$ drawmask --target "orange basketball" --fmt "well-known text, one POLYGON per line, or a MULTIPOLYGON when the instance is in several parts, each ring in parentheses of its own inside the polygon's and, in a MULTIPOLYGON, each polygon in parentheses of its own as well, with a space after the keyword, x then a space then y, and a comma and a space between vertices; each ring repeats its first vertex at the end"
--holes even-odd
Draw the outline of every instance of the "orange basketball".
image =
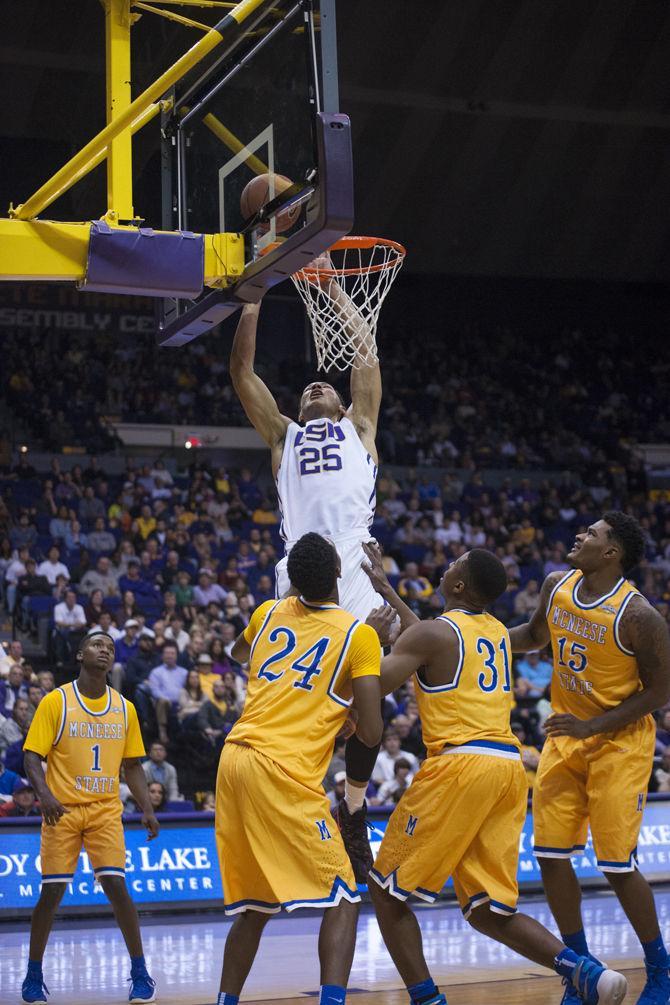
MULTIPOLYGON (((240 200, 240 206, 242 217, 245 222, 251 219, 271 198, 271 174, 265 173, 253 178, 243 189, 240 200)), ((284 232, 292 227, 300 215, 301 205, 297 204, 275 216, 275 228, 278 233, 284 232)), ((278 174, 274 174, 274 198, 293 184, 290 179, 278 174)), ((264 224, 260 226, 266 233, 269 228, 269 224, 264 224)))

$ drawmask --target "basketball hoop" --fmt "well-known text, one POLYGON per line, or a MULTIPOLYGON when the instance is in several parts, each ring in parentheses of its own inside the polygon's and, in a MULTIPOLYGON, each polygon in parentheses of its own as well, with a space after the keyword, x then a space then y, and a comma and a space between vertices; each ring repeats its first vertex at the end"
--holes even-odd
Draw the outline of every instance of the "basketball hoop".
POLYGON ((381 306, 405 258, 406 250, 401 244, 387 239, 349 236, 337 241, 325 254, 296 273, 291 278, 303 301, 312 327, 319 369, 327 371, 335 368, 341 371, 377 364, 376 330, 381 306))

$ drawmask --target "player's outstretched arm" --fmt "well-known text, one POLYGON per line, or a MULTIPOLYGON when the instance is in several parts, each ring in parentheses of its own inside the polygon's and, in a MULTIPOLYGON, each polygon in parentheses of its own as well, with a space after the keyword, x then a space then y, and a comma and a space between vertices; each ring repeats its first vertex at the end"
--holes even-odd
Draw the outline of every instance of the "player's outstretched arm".
POLYGON ((547 618, 547 610, 551 593, 565 573, 557 572, 547 576, 541 589, 540 602, 529 622, 523 625, 511 628, 509 632, 512 652, 526 652, 544 648, 550 642, 550 633, 547 618))
POLYGON ((630 602, 622 618, 620 626, 620 637, 623 645, 635 654, 643 689, 627 698, 616 707, 600 715, 587 720, 580 720, 568 714, 554 714, 545 721, 545 730, 550 735, 559 736, 564 735, 582 738, 621 729, 664 706, 670 699, 670 639, 667 625, 663 617, 643 597, 635 597, 630 602))
POLYGON ((259 311, 259 305, 248 304, 243 307, 233 342, 230 360, 230 373, 233 385, 248 418, 258 433, 273 451, 282 446, 286 430, 291 421, 280 413, 276 401, 266 385, 255 372, 254 368, 256 345, 256 334, 259 311))
POLYGON ((140 758, 124 758, 123 762, 125 778, 134 800, 142 811, 142 825, 146 828, 148 841, 155 838, 159 832, 160 826, 155 816, 149 795, 148 787, 145 774, 142 768, 140 758))
POLYGON ((361 567, 370 580, 375 590, 399 616, 401 632, 420 620, 409 607, 405 604, 391 585, 383 568, 381 551, 377 542, 363 542, 362 547, 368 561, 361 563, 361 567))
POLYGON ((422 665, 436 663, 448 670, 451 665, 455 673, 459 658, 459 648, 457 636, 453 631, 446 632, 439 621, 420 621, 407 629, 398 639, 390 654, 382 660, 381 694, 385 695, 400 688, 422 665))
POLYGON ((62 816, 69 812, 56 798, 48 787, 46 782, 42 765, 42 757, 37 753, 30 750, 24 750, 24 770, 35 792, 40 808, 44 822, 49 826, 55 826, 62 816))

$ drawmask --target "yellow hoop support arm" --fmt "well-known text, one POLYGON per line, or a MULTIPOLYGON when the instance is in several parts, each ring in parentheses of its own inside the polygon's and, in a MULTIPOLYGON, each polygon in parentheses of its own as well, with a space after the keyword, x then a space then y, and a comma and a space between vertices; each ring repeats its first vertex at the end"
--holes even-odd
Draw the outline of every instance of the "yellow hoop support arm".
POLYGON ((23 220, 32 219, 53 202, 56 193, 63 191, 73 183, 71 179, 86 165, 96 156, 107 148, 111 142, 174 84, 222 42, 224 33, 231 28, 239 26, 260 7, 266 4, 268 0, 242 0, 236 7, 222 18, 218 23, 124 110, 119 116, 115 118, 58 171, 24 203, 9 212, 11 217, 23 220))
POLYGON ((166 19, 180 24, 184 26, 201 30, 205 32, 211 31, 211 26, 168 10, 161 9, 139 0, 133 0, 131 7, 161 16, 166 19))

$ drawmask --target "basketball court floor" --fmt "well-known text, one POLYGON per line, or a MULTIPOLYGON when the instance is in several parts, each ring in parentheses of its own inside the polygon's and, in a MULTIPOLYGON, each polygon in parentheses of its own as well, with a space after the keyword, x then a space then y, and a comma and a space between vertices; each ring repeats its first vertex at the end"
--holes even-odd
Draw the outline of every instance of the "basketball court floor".
MULTIPOLYGON (((448 996, 449 1005, 559 1005, 562 993, 561 980, 470 929, 455 904, 418 908, 426 954, 433 976, 448 996)), ((157 987, 159 1001, 169 1005, 207 1005, 216 1001, 223 947, 231 923, 214 915, 178 916, 143 920, 145 950, 157 987)), ((79 1003, 103 1005, 127 1001, 128 960, 121 936, 110 920, 59 922, 47 949, 44 971, 52 1005, 79 1003)), ((320 917, 305 912, 302 916, 283 916, 270 920, 242 1000, 268 1003, 280 1001, 287 1005, 318 996, 318 968, 315 943, 320 917)), ((630 987, 626 1001, 634 1004, 644 981, 639 946, 616 900, 610 894, 593 894, 584 898, 584 917, 593 952, 626 972, 630 987)), ((357 948, 350 982, 351 1000, 361 1005, 406 1003, 408 999, 382 941, 374 915, 365 907, 360 918, 357 948)), ((20 987, 27 963, 28 923, 0 926, 0 1003, 20 1002, 20 987)), ((527 900, 521 907, 551 929, 554 925, 544 899, 527 900)), ((670 935, 670 888, 657 889, 657 900, 663 932, 670 935)))

